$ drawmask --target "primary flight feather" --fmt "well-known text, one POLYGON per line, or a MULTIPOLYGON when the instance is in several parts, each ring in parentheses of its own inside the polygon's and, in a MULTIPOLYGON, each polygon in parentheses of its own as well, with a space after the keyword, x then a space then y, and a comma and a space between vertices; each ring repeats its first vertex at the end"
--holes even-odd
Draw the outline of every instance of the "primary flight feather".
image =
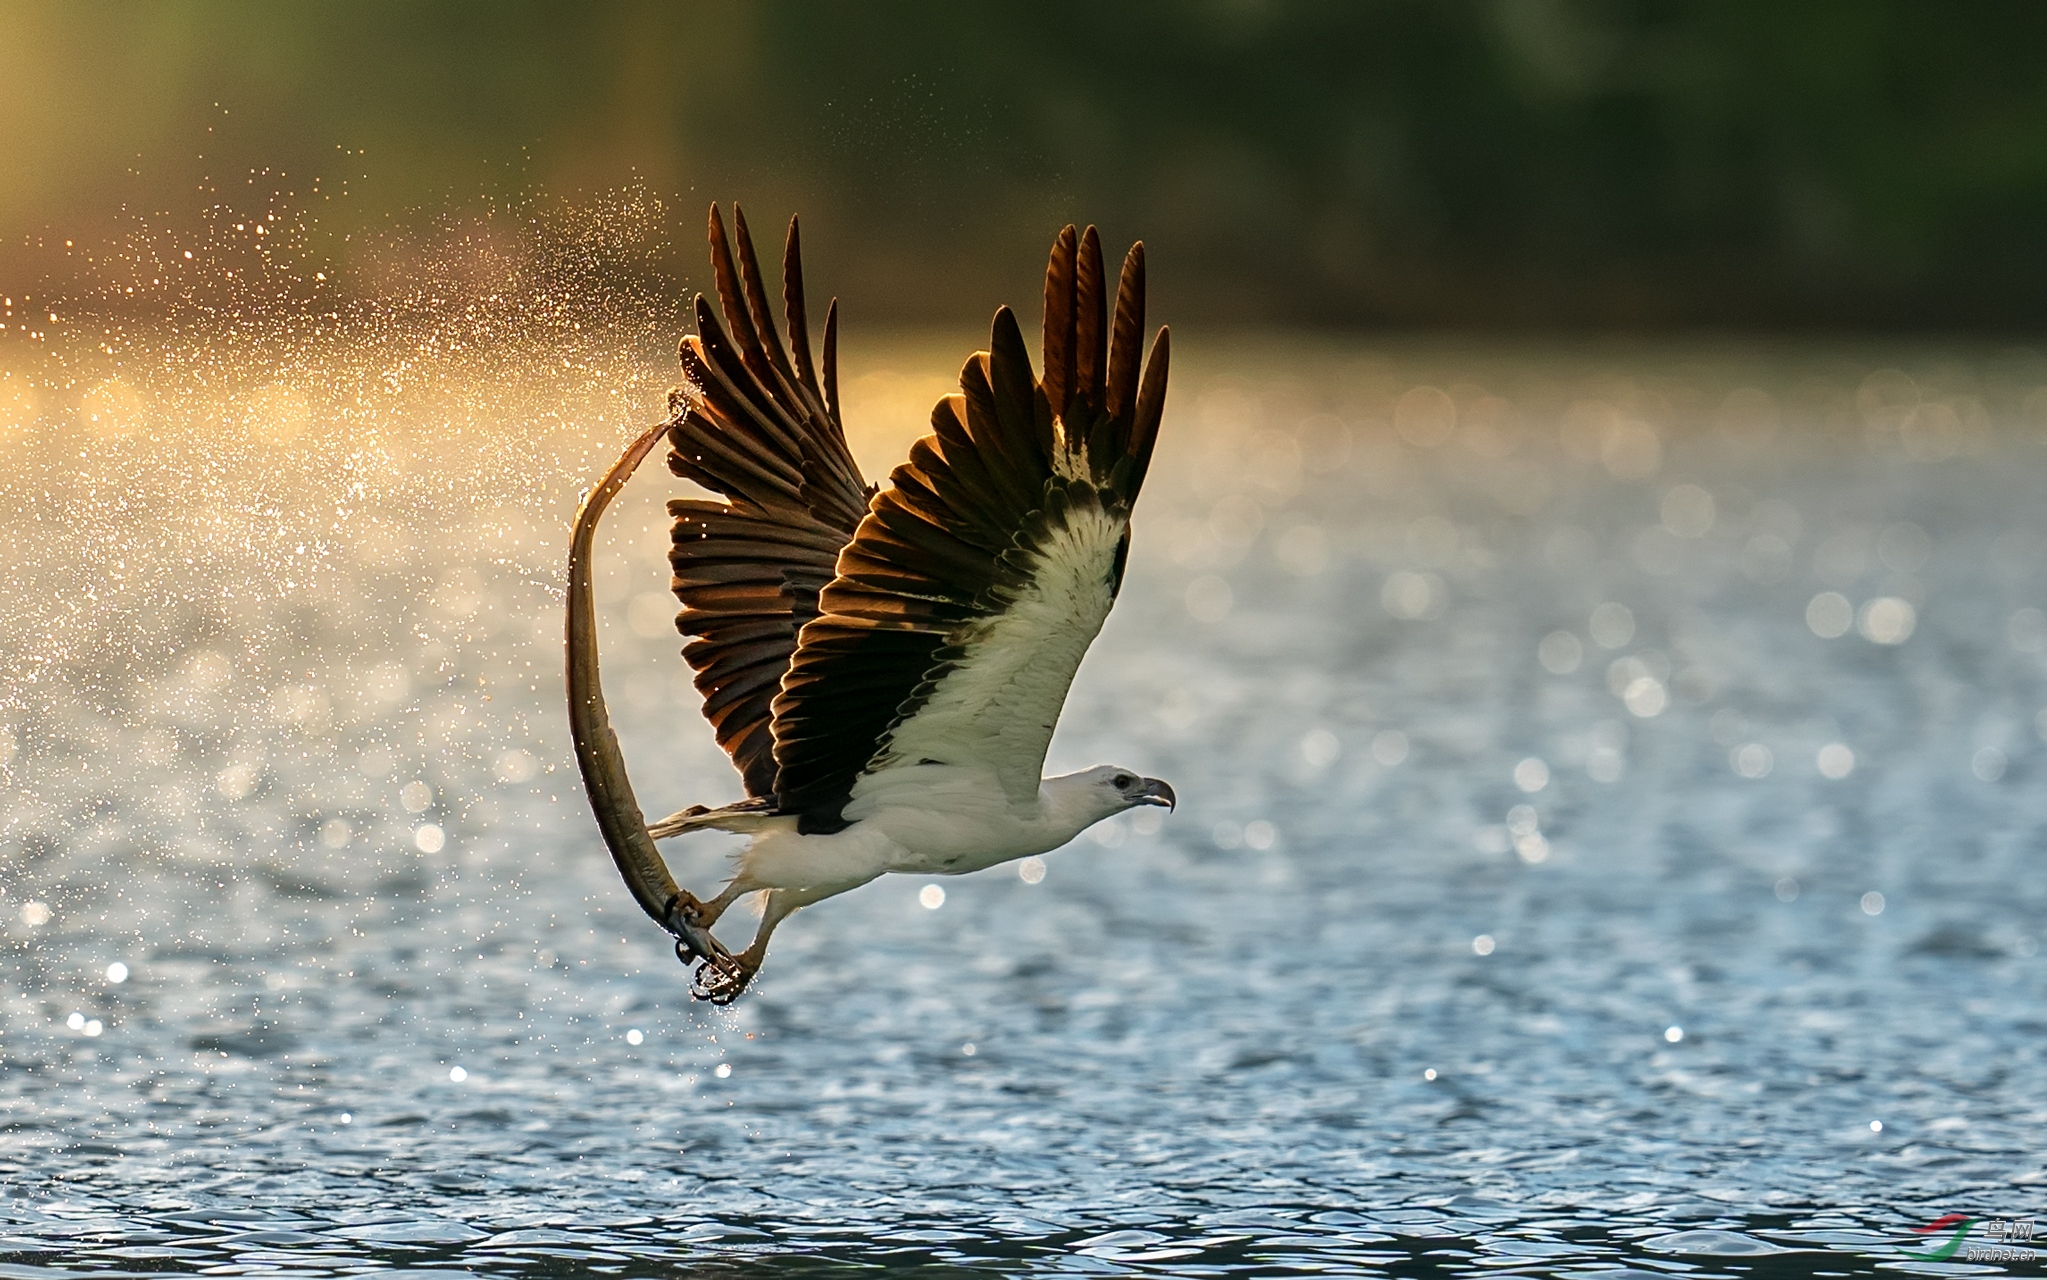
POLYGON ((718 309, 698 295, 696 332, 680 348, 686 383, 671 396, 671 418, 638 439, 585 501, 572 539, 568 607, 568 675, 572 734, 599 827, 636 901, 677 938, 678 954, 696 968, 695 994, 724 1004, 758 972, 772 930, 792 911, 891 873, 960 874, 1055 849, 1098 821, 1139 804, 1173 805, 1171 786, 1112 765, 1045 779, 1042 765, 1071 681, 1121 587, 1133 507, 1157 440, 1170 348, 1163 327, 1145 360, 1143 245, 1126 255, 1111 309, 1097 232, 1066 227, 1055 241, 1046 273, 1041 375, 1035 374, 1014 314, 998 309, 988 350, 975 353, 886 488, 866 484, 846 444, 837 389, 836 301, 826 310, 820 360, 811 353, 796 219, 790 220, 782 267, 783 345, 743 215, 734 207, 735 248, 714 205, 708 223, 718 309), (671 471, 719 497, 673 500, 672 586, 683 607, 676 622, 714 733, 741 775, 748 799, 713 810, 698 806, 646 825, 606 718, 597 667, 588 560, 598 517, 639 462, 665 435, 671 471), (731 881, 708 902, 676 887, 652 841, 705 828, 750 834, 731 881), (733 900, 765 889, 767 901, 753 942, 731 954, 709 932, 733 900))

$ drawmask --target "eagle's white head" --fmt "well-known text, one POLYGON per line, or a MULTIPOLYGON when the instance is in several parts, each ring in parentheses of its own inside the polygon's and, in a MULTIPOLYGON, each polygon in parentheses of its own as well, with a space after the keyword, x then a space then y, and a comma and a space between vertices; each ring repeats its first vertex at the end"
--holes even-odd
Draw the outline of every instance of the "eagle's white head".
POLYGON ((1150 805, 1174 808, 1177 795, 1169 784, 1120 766, 1102 765, 1076 773, 1044 780, 1043 791, 1048 808, 1075 834, 1104 819, 1132 808, 1150 805))

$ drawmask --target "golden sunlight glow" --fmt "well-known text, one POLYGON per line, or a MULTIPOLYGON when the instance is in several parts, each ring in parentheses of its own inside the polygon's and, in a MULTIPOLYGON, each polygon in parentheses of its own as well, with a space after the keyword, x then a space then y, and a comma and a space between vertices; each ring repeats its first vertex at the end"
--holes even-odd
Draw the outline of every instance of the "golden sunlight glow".
POLYGON ((80 410, 81 423, 92 436, 104 440, 119 439, 129 436, 141 425, 147 409, 147 403, 142 393, 121 379, 110 379, 92 387, 83 398, 80 410))

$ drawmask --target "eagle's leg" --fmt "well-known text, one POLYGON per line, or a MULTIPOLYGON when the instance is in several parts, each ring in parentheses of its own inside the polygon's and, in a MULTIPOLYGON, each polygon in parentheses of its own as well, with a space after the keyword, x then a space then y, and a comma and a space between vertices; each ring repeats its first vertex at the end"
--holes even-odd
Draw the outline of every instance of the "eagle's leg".
POLYGON ((739 898, 750 892, 757 891, 757 887, 743 884, 741 878, 737 878, 727 884, 718 896, 711 900, 698 904, 698 919, 702 926, 708 928, 715 925, 729 907, 739 898))
MULTIPOLYGON (((769 938, 781 921, 796 910, 840 893, 853 886, 835 885, 793 889, 773 889, 768 892, 762 916, 753 939, 744 951, 730 956, 730 966, 703 966, 698 971, 692 989, 692 995, 719 1005, 727 1005, 744 991, 763 963, 769 938)), ((720 910, 739 894, 729 885, 707 909, 720 910)))

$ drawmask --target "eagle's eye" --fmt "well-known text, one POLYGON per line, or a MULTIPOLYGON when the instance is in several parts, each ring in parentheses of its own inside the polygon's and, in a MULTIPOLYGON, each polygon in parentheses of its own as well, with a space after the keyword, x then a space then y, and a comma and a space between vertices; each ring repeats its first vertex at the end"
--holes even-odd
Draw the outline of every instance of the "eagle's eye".
POLYGON ((1132 785, 1135 780, 1133 776, 1126 773, 1119 773, 1112 778, 1112 785, 1120 790, 1126 789, 1132 785))

